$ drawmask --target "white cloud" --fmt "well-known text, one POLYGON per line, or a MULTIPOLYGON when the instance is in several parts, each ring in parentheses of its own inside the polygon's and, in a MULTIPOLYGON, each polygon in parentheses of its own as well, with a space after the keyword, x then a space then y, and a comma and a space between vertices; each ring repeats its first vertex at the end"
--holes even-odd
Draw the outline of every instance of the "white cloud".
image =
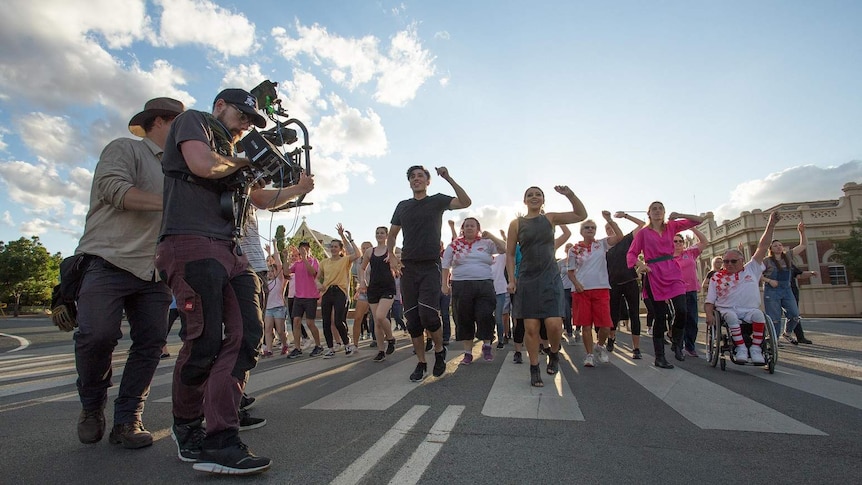
MULTIPOLYGON (((457 213, 450 213, 444 214, 445 221, 452 220, 455 222, 455 228, 457 233, 464 218, 471 217, 476 218, 479 222, 483 231, 490 231, 495 237, 500 237, 500 230, 507 231, 510 223, 514 219, 514 215, 525 210, 525 206, 492 206, 488 205, 479 207, 471 207, 457 213)), ((445 237, 450 234, 447 222, 444 222, 443 232, 445 237)))
POLYGON ((41 235, 51 232, 57 232, 78 238, 82 235, 83 227, 83 223, 78 221, 70 221, 57 218, 47 219, 35 218, 25 222, 19 225, 19 230, 22 234, 41 235))
POLYGON ((450 39, 450 35, 448 31, 439 31, 434 34, 434 39, 448 40, 450 39))
POLYGON ((2 223, 5 225, 12 227, 14 226, 14 222, 12 218, 11 213, 8 211, 4 211, 2 219, 2 223))
POLYGON ((155 60, 148 71, 135 61, 127 66, 106 49, 126 47, 133 41, 151 37, 150 21, 145 12, 145 3, 141 0, 48 1, 42 2, 11 0, 12 5, 4 5, 4 10, 15 14, 0 16, 0 88, 6 96, 19 99, 19 105, 57 110, 74 105, 101 105, 117 113, 130 116, 143 105, 144 101, 156 96, 171 96, 186 102, 194 98, 175 86, 186 84, 184 75, 164 60, 155 60))
POLYGON ((214 50, 225 56, 242 56, 252 53, 258 49, 255 43, 255 26, 244 15, 231 12, 207 0, 156 0, 156 4, 163 8, 159 38, 168 48, 183 44, 197 44, 214 50))
POLYGON ((316 130, 316 138, 315 145, 320 147, 320 153, 325 154, 339 153, 348 156, 381 156, 386 153, 388 144, 383 126, 379 115, 369 108, 364 114, 357 109, 349 106, 340 98, 333 94, 328 97, 334 111, 333 115, 321 117, 316 130))
POLYGON ((312 63, 327 72, 334 82, 352 91, 358 87, 377 79, 377 84, 374 99, 384 104, 402 106, 414 98, 419 87, 434 74, 434 58, 427 50, 423 49, 414 24, 403 31, 398 32, 392 39, 387 54, 381 52, 379 39, 370 35, 359 38, 345 38, 328 32, 326 28, 317 24, 307 27, 296 21, 295 26, 298 37, 292 38, 284 28, 273 28, 271 34, 286 60, 297 61, 300 55, 306 55, 312 63))
POLYGON ((19 128, 21 138, 35 155, 50 165, 56 163, 74 166, 79 164, 84 160, 86 151, 81 143, 81 134, 72 126, 67 117, 53 116, 42 113, 31 113, 21 118, 19 128))
POLYGON ((307 71, 298 68, 293 70, 293 80, 280 82, 278 89, 279 95, 283 101, 282 107, 293 117, 305 122, 316 117, 318 112, 328 109, 328 105, 321 97, 322 83, 312 74, 307 71))
POLYGON ((6 186, 7 197, 14 202, 20 204, 27 213, 54 213, 61 214, 65 213, 66 202, 81 204, 88 204, 88 198, 92 174, 81 168, 73 169, 69 177, 61 177, 53 167, 45 164, 36 165, 20 161, 0 162, 0 179, 6 186))
POLYGON ((765 178, 752 180, 740 184, 731 192, 728 202, 713 210, 714 217, 717 222, 737 218, 742 211, 751 211, 755 209, 765 210, 781 203, 813 201, 835 199, 843 195, 841 188, 847 182, 862 183, 862 161, 852 161, 836 167, 820 167, 813 165, 807 165, 789 168, 780 172, 769 174, 765 178))
MULTIPOLYGON (((255 63, 251 65, 241 64, 237 66, 232 66, 226 72, 222 79, 220 89, 231 88, 241 88, 250 91, 263 81, 267 79, 261 71, 260 65, 255 63)), ((213 93, 214 98, 217 93, 213 93)))
POLYGON ((393 38, 388 57, 384 57, 380 62, 381 67, 376 92, 373 98, 382 103, 401 107, 414 98, 418 90, 426 80, 435 73, 434 63, 435 57, 431 55, 429 51, 422 49, 414 24, 409 30, 400 32, 393 38))

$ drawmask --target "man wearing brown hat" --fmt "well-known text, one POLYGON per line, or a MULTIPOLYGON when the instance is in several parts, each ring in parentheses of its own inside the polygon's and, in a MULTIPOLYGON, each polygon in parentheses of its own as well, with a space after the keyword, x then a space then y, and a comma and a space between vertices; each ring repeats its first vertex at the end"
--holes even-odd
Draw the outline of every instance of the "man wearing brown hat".
POLYGON ((154 268, 154 255, 161 221, 163 177, 160 161, 171 122, 185 110, 182 102, 168 98, 156 98, 147 102, 143 110, 129 121, 129 131, 142 139, 118 138, 105 147, 95 168, 84 232, 75 253, 85 257, 85 269, 78 298, 78 328, 74 335, 78 390, 83 409, 78 422, 78 435, 81 443, 96 443, 102 439, 105 429, 104 409, 107 401, 107 388, 112 385, 112 353, 121 335, 122 312, 127 316, 132 342, 114 405, 114 424, 109 437, 111 444, 121 444, 126 448, 140 448, 153 444, 152 436, 143 426, 141 419, 144 405, 166 336, 168 307, 171 301, 170 289, 160 279, 154 268))
POLYGON ((237 157, 235 145, 251 124, 264 129, 267 120, 257 112, 256 98, 242 89, 225 89, 216 96, 211 114, 191 109, 176 118, 168 135, 162 165, 165 177, 163 218, 155 265, 175 295, 181 318, 181 337, 183 341, 174 370, 172 408, 174 421, 171 431, 181 461, 194 462, 194 469, 214 473, 245 475, 262 472, 270 467, 272 460, 252 454, 239 437, 239 405, 249 372, 256 364, 263 328, 263 313, 258 296, 259 282, 235 238, 236 221, 233 212, 223 210, 222 201, 229 189, 224 179, 248 164, 248 158, 237 157), (207 423, 204 431, 201 416, 207 423))

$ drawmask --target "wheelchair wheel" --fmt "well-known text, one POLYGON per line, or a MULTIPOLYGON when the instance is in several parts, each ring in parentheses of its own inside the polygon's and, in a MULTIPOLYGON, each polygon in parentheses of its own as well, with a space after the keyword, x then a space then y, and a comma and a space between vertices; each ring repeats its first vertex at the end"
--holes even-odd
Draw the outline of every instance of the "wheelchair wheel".
POLYGON ((767 315, 765 316, 764 347, 764 357, 766 361, 766 365, 769 373, 774 374, 775 369, 778 359, 778 349, 777 340, 778 336, 776 335, 772 319, 767 315))
POLYGON ((716 367, 721 352, 720 327, 721 327, 720 318, 720 314, 716 311, 714 311, 714 320, 712 324, 707 326, 707 358, 709 363, 712 367, 716 367))

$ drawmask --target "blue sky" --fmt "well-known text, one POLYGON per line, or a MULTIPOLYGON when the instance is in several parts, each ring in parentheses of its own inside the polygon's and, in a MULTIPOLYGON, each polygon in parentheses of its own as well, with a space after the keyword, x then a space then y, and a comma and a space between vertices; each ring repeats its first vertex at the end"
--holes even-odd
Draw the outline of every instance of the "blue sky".
MULTIPOLYGON (((103 146, 113 138, 129 135, 127 121, 153 96, 173 96, 195 109, 208 110, 215 94, 224 86, 250 89, 266 78, 278 83, 284 108, 309 126, 316 190, 305 199, 315 204, 297 212, 257 215, 263 233, 273 233, 279 223, 290 229, 304 216, 313 228, 333 235, 339 221, 360 240, 372 240, 375 226, 388 224, 397 201, 411 196, 404 172, 409 165, 446 166, 473 199, 473 207, 445 215, 454 220, 476 215, 486 230, 502 229, 524 207, 521 201, 526 186, 539 185, 548 194, 546 210, 566 210, 565 200, 550 189, 554 184, 569 184, 595 219, 602 210, 643 211, 652 200, 662 200, 669 211, 714 214, 718 223, 745 210, 766 209, 778 203, 838 198, 844 182, 862 182, 862 139, 858 117, 862 110, 862 3, 853 1, 663 2, 501 1, 442 1, 429 2, 136 0, 10 1, 0 20, 0 241, 38 235, 50 252, 72 253, 83 230, 93 169, 103 146)), ((445 181, 432 176, 431 192, 453 193, 445 181)))

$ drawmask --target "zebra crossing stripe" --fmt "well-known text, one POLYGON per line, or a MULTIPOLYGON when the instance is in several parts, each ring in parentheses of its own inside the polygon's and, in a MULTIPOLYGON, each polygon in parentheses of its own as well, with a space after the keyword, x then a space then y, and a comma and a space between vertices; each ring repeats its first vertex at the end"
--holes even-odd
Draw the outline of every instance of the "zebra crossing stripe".
POLYGON ((773 375, 758 373, 759 377, 775 383, 853 407, 857 409, 862 409, 862 387, 799 370, 788 368, 778 368, 773 375))
POLYGON ((365 475, 402 439, 410 433, 419 420, 430 407, 426 405, 415 405, 388 431, 370 448, 364 453, 331 482, 332 485, 352 485, 360 482, 365 475))
POLYGON ((389 485, 415 485, 421 478, 428 466, 444 445, 456 423, 465 408, 463 405, 449 405, 432 427, 425 439, 417 448, 405 464, 399 470, 389 483, 389 485))
MULTIPOLYGON (((541 370, 543 374, 544 388, 531 387, 528 363, 517 365, 509 361, 507 352, 502 357, 503 363, 483 406, 482 414, 490 417, 579 421, 586 420, 562 372, 552 376, 547 375, 543 365, 541 370)), ((527 357, 525 350, 524 355, 525 361, 527 357)), ((566 353, 561 348, 561 354, 566 353)), ((497 359, 501 358, 498 352, 497 359)))
POLYGON ((306 405, 301 409, 340 410, 385 410, 395 404, 420 385, 410 381, 408 377, 418 362, 412 357, 392 365, 387 362, 370 364, 382 367, 379 371, 350 385, 333 392, 318 400, 306 405))
POLYGON ((700 429, 710 429, 826 436, 824 432, 809 426, 760 403, 693 374, 679 367, 671 370, 664 370, 654 367, 648 357, 636 363, 624 357, 617 355, 611 359, 611 363, 700 429))

